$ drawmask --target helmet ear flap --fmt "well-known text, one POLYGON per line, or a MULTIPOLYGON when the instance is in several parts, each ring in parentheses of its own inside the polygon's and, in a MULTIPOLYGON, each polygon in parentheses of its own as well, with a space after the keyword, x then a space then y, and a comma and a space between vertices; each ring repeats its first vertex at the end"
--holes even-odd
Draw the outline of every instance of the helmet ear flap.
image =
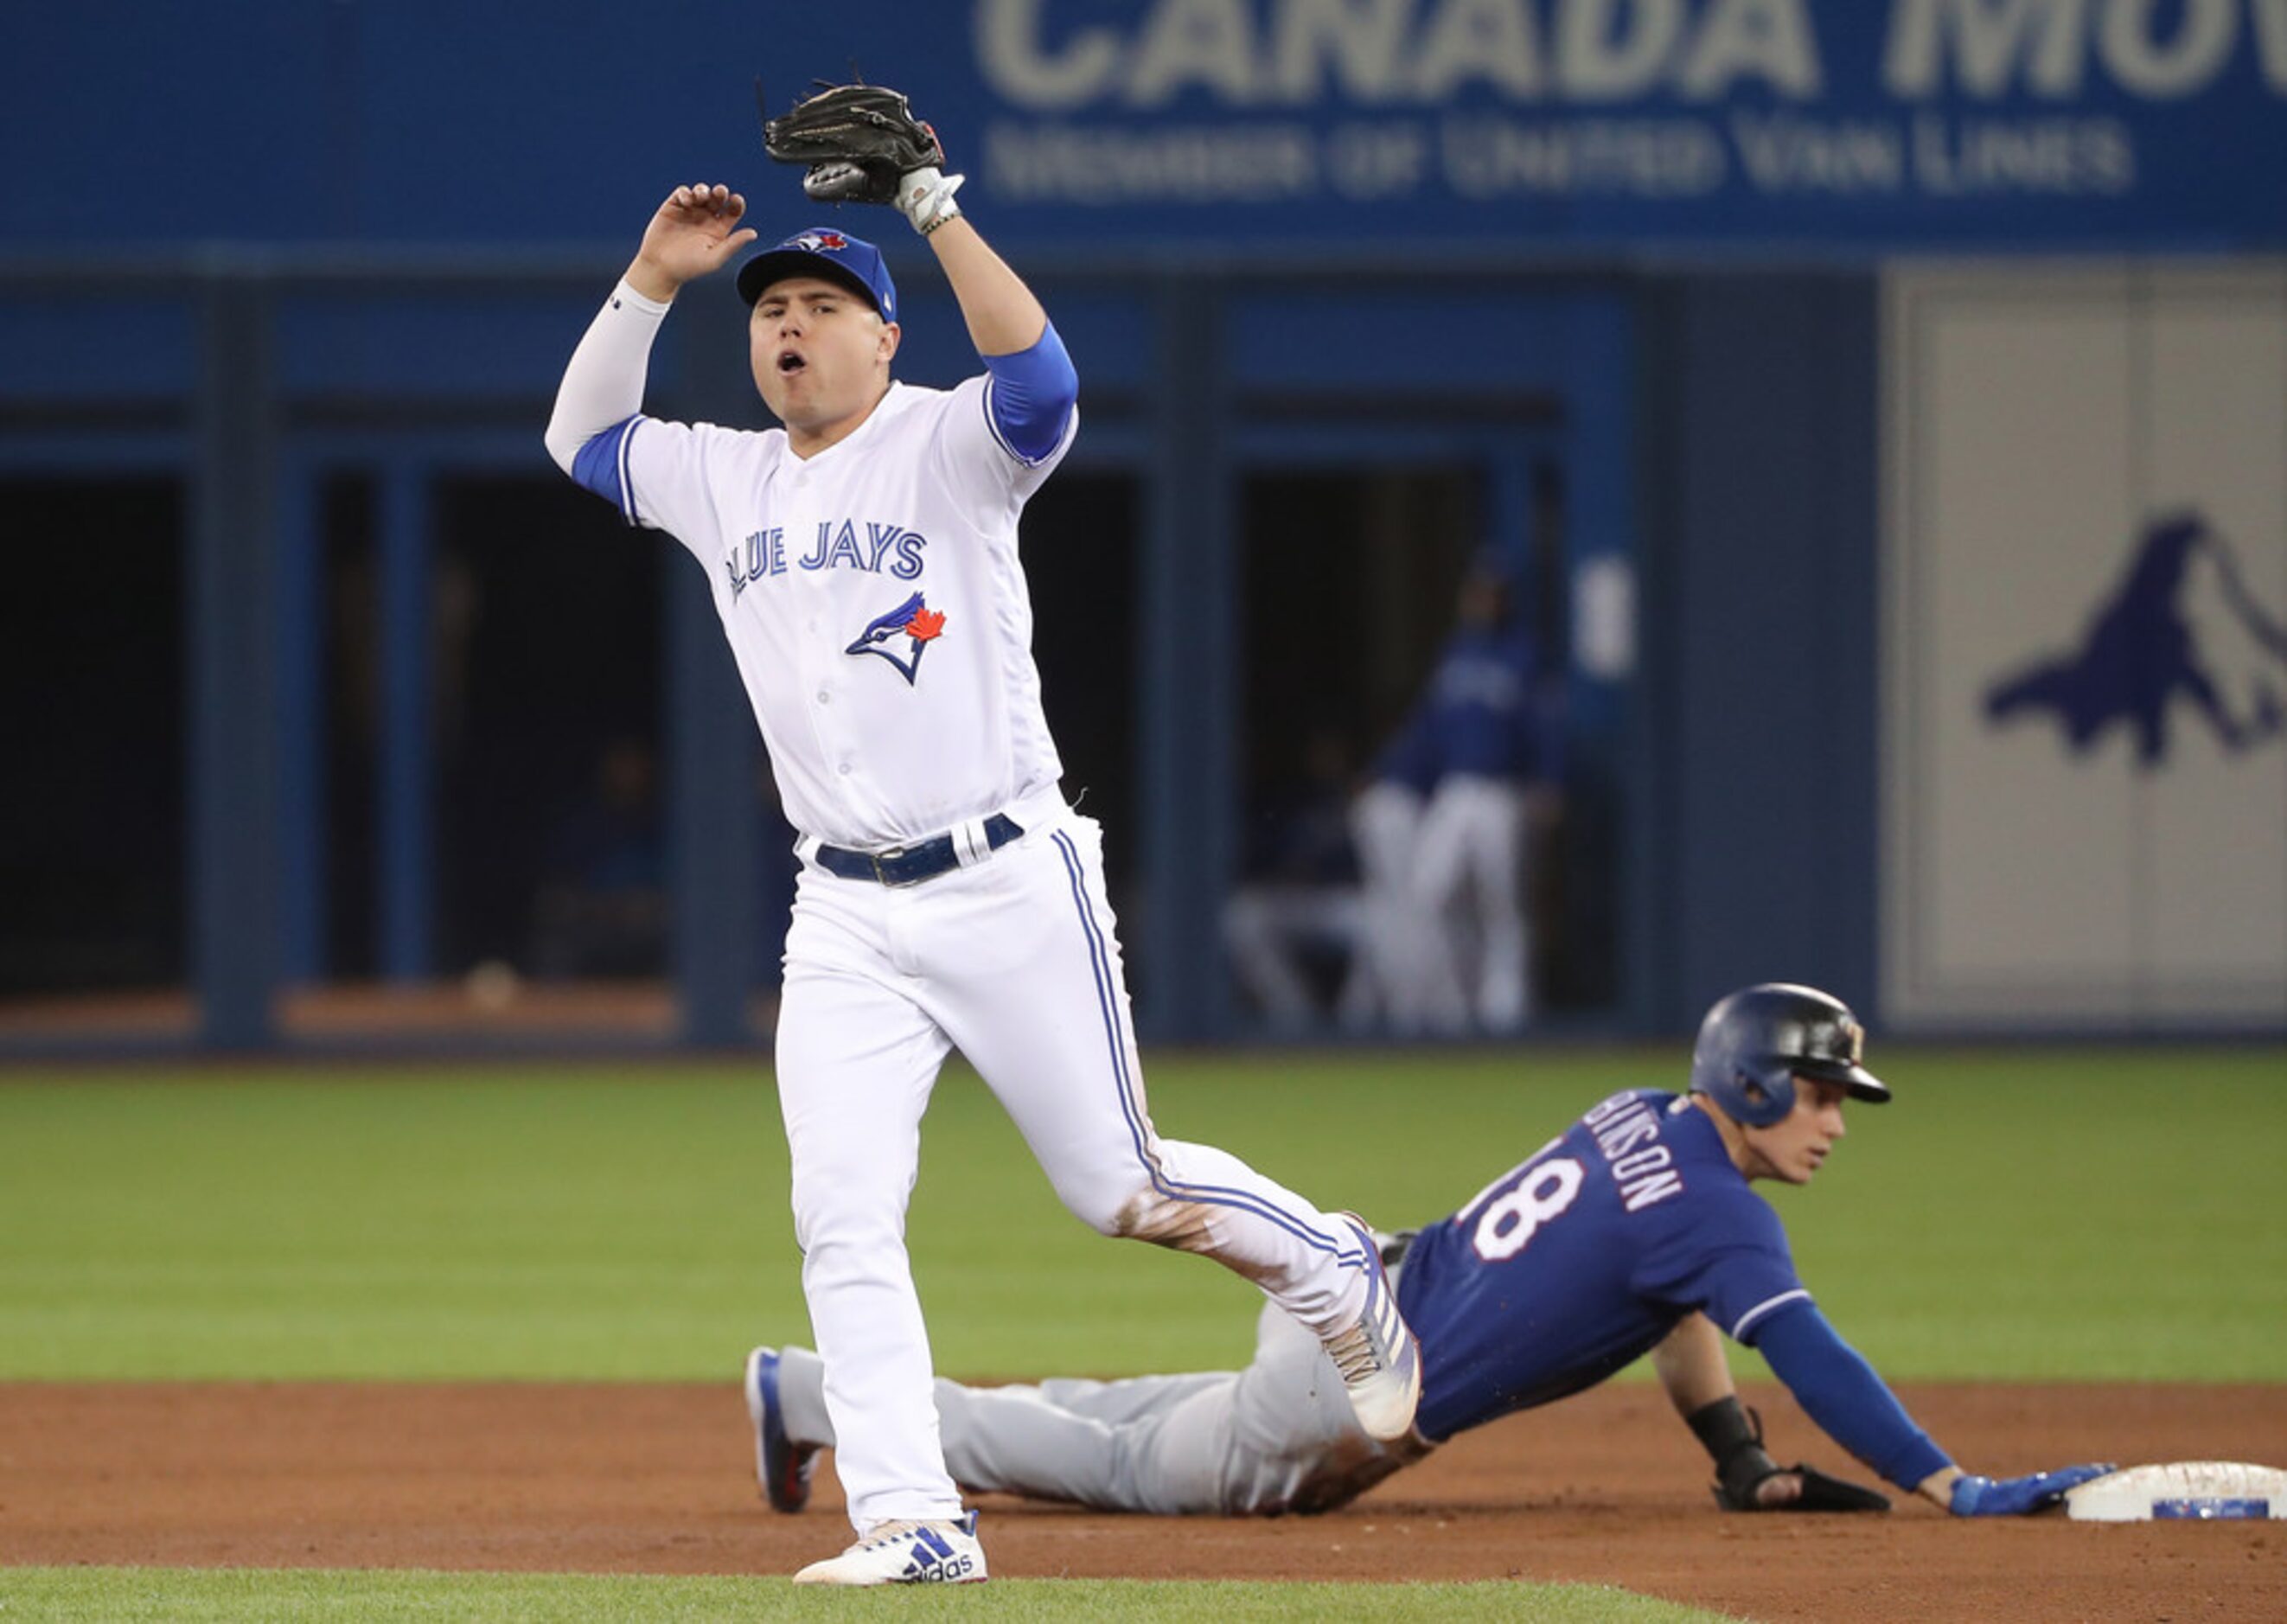
POLYGON ((1761 1072, 1743 1064, 1734 1073, 1737 1105, 1734 1114, 1745 1126, 1769 1127, 1784 1119, 1794 1108, 1794 1090, 1792 1079, 1782 1057, 1775 1066, 1761 1072))

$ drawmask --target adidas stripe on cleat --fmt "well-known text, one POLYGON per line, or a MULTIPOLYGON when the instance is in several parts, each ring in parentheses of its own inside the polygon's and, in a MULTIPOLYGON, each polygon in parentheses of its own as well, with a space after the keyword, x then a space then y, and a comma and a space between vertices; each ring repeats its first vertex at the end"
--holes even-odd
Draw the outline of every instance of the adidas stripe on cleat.
POLYGON ((1356 1227, 1365 1255, 1367 1295, 1359 1322, 1323 1343, 1341 1375, 1362 1429, 1379 1442, 1392 1442, 1409 1435, 1420 1393, 1420 1359, 1419 1343, 1401 1315, 1373 1234, 1363 1220, 1346 1213, 1343 1219, 1356 1227))
POLYGON ((894 1522, 877 1528, 837 1557, 809 1565, 794 1575, 795 1583, 861 1586, 897 1584, 977 1582, 988 1579, 983 1552, 975 1533, 977 1515, 973 1510, 959 1520, 894 1522))

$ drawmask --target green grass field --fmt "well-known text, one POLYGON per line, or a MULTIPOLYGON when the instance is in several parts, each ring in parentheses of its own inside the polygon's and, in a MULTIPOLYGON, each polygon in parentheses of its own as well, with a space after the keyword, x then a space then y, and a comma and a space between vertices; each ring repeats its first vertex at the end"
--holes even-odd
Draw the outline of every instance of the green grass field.
MULTIPOLYGON (((774 1097, 762 1069, 580 1068, 28 1073, 0 1080, 0 1379, 289 1378, 720 1379, 751 1343, 804 1335, 774 1097)), ((1804 1273, 1839 1326, 1893 1377, 2287 1380, 2287 1218, 2273 1197, 2287 1142, 2287 1052, 2144 1049, 2116 1052, 1897 1053, 1885 1058, 1899 1100, 1851 1110, 1852 1134, 1812 1188, 1776 1191, 1804 1273)), ((1254 1289, 1196 1260, 1103 1240, 1063 1213, 1007 1121, 973 1075, 953 1070, 932 1105, 910 1231, 941 1367, 958 1374, 1112 1374, 1229 1363, 1250 1348, 1254 1289)), ((1149 1081, 1162 1134, 1218 1142, 1326 1206, 1354 1206, 1391 1227, 1444 1213, 1609 1089, 1674 1081, 1665 1055, 1159 1057, 1149 1081)))
MULTIPOLYGON (((0 1076, 0 1379, 729 1379, 751 1343, 804 1339, 775 1098, 761 1067, 583 1066, 17 1072, 0 1076)), ((1851 1109, 1852 1134, 1814 1187, 1777 1192, 1803 1273, 1840 1328, 1893 1378, 2287 1380, 2287 1216, 2275 1195, 2287 1139, 2287 1052, 2274 1047, 1887 1052, 1896 1104, 1851 1109)), ((1254 1289, 1196 1260, 1103 1240, 1065 1216, 981 1083, 950 1071, 931 1110, 910 1233, 940 1367, 954 1374, 1106 1374, 1233 1364, 1250 1348, 1254 1289)), ((1327 1206, 1354 1206, 1391 1227, 1442 1215, 1611 1089, 1678 1081, 1673 1052, 1156 1056, 1149 1081, 1162 1134, 1218 1143, 1327 1206)), ((0 1571, 0 1616, 203 1616, 708 1617, 792 1604, 792 1591, 624 1581, 334 1575, 328 1612, 308 1600, 309 1575, 248 1578, 0 1571)), ((1442 1600, 1409 1589, 1408 1618, 1479 1617, 1515 1607, 1515 1588, 1456 1587, 1442 1600)), ((1684 1618, 1651 1604, 1550 1617, 1684 1618)), ((1075 1587, 1043 1585, 1042 1607, 1077 1604, 1075 1587)), ((1253 1616, 1228 1596, 1202 1605, 1218 1618, 1253 1616)), ((996 1617, 1028 1615, 996 1584, 996 1617)), ((1299 1593, 1265 1604, 1318 1611, 1299 1593)))
POLYGON ((1462 1624, 1530 1618, 1539 1624, 1720 1624, 1722 1616, 1605 1587, 1492 1583, 1378 1586, 1214 1582, 1037 1580, 946 1589, 845 1592, 828 1596, 797 1590, 784 1580, 313 1571, 272 1573, 181 1570, 0 1569, 0 1619, 103 1620, 116 1624, 268 1624, 432 1618, 464 1624, 533 1624, 539 1620, 613 1620, 615 1624, 685 1624, 723 1620, 992 1620, 993 1624, 1245 1624, 1292 1619, 1332 1619, 1346 1624, 1462 1624))

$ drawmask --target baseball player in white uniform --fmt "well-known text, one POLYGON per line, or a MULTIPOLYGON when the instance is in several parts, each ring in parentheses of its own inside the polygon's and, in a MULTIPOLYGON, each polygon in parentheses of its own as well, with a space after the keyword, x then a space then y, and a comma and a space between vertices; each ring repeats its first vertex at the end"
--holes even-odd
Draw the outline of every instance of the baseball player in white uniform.
MULTIPOLYGON (((742 198, 720 185, 677 186, 570 360, 545 440, 555 462, 637 526, 669 530, 703 566, 769 753, 802 865, 787 947, 776 1057, 803 1279, 857 1543, 796 1574, 796 1581, 852 1584, 984 1580, 986 1564, 941 1452, 930 1351, 903 1237, 923 1112, 943 1059, 957 1045, 1007 1109, 1068 1209, 1102 1232, 1202 1253, 1244 1274, 1328 1347, 1363 1427, 1379 1438, 1407 1436, 1419 1390, 1419 1351, 1361 1224, 1324 1212, 1217 1149, 1160 1139, 1147 1112, 1095 822, 1066 805, 1030 649, 1032 614, 1016 535, 1019 511, 1072 445, 1078 376, 1041 305, 954 204, 954 176, 906 174, 896 203, 925 237, 956 297, 984 370, 947 391, 891 381, 900 331, 894 283, 874 247, 830 226, 809 229, 746 261, 738 275, 758 392, 783 428, 764 432, 661 421, 641 412, 648 351, 679 287, 720 268, 753 240, 742 198)), ((748 1361, 749 1403, 773 1373, 748 1361)))
POLYGON ((1454 1034, 1475 1027, 1498 1036, 1523 1029, 1532 1012, 1530 932, 1523 899, 1530 828, 1536 805, 1544 809, 1554 790, 1554 739, 1536 689, 1537 653, 1515 611, 1508 570, 1490 550, 1476 558, 1460 592, 1458 626, 1442 654, 1422 705, 1438 774, 1420 820, 1413 879, 1421 926, 1423 984, 1430 1026, 1454 1034), (1476 953, 1458 926, 1465 910, 1476 925, 1476 953))

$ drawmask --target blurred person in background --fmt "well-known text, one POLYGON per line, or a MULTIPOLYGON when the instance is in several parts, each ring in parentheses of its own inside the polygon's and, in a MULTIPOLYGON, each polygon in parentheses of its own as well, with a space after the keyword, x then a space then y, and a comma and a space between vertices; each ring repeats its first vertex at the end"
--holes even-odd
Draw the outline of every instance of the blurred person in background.
POLYGON ((592 788, 561 810, 547 837, 542 879, 535 903, 532 963, 536 974, 547 978, 626 977, 660 974, 664 966, 668 910, 653 752, 642 740, 623 736, 611 740, 600 755, 592 788))
POLYGON ((1334 1010, 1345 1028, 1361 1028, 1372 1019, 1373 977, 1365 963, 1366 912, 1349 826, 1351 761, 1348 745, 1338 730, 1315 727, 1305 743, 1301 775, 1272 797, 1250 823, 1246 878, 1226 901, 1222 921, 1225 945, 1242 985, 1273 1027, 1288 1032, 1306 1032, 1321 1022, 1328 1000, 1322 985, 1332 982, 1334 1010))
POLYGON ((1438 769, 1425 708, 1418 706, 1374 758, 1348 811, 1349 828, 1360 875, 1361 940, 1357 995, 1345 1003, 1362 1025, 1380 1021, 1397 1036, 1418 1035, 1428 1028, 1432 999, 1427 982, 1429 957, 1441 965, 1451 963, 1446 955, 1432 955, 1423 943, 1438 927, 1420 908, 1414 875, 1423 813, 1436 783, 1438 769))
POLYGON ((1534 833, 1555 816, 1559 799, 1559 730, 1535 646, 1518 611, 1508 562, 1489 547, 1476 554, 1458 591, 1456 627, 1434 668, 1414 723, 1423 737, 1416 746, 1431 781, 1415 833, 1410 865, 1407 945, 1415 964, 1422 1026, 1440 1034, 1509 1035, 1524 1029, 1534 1015, 1533 961, 1525 895, 1534 833))

